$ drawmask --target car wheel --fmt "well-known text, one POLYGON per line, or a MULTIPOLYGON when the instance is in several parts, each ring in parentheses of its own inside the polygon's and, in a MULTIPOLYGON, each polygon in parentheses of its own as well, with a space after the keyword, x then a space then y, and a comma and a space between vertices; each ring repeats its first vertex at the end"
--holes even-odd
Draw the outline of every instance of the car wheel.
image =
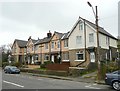
POLYGON ((116 81, 115 80, 112 84, 112 87, 116 90, 120 90, 120 82, 116 81))
POLYGON ((5 74, 6 73, 8 72, 4 70, 5 74))
POLYGON ((9 71, 9 75, 10 74, 13 72, 9 71))

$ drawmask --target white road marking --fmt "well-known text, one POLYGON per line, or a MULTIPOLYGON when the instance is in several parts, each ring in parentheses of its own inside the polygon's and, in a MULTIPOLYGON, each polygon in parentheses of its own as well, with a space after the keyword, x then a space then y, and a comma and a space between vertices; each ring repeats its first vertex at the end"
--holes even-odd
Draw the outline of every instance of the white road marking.
POLYGON ((87 88, 96 89, 100 89, 102 88, 93 87, 90 85, 84 87, 86 87, 87 88))
POLYGON ((29 76, 28 78, 31 79, 33 78, 29 76))
POLYGON ((49 80, 52 81, 56 81, 56 79, 51 79, 53 80, 49 80))
POLYGON ((96 85, 98 84, 94 84, 92 85, 96 85))
POLYGON ((14 83, 6 81, 4 81, 2 82, 10 84, 23 88, 24 86, 14 83))
POLYGON ((42 79, 37 79, 40 80, 44 80, 42 79))

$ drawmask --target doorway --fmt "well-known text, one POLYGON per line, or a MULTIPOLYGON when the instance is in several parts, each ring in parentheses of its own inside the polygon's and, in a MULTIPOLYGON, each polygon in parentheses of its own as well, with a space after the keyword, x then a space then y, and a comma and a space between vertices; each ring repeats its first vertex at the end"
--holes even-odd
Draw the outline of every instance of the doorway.
POLYGON ((95 53, 94 52, 90 52, 90 62, 95 62, 95 53))

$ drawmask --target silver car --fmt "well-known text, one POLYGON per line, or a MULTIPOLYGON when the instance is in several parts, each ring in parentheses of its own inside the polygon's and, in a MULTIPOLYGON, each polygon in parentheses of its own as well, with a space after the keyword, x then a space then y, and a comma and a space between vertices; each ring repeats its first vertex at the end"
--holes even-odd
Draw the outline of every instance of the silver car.
POLYGON ((5 74, 6 73, 10 73, 9 74, 15 73, 19 74, 20 73, 20 69, 19 69, 15 66, 6 66, 4 69, 5 74))
POLYGON ((120 70, 116 71, 115 71, 111 73, 106 73, 105 82, 106 84, 112 86, 115 90, 119 90, 120 91, 120 70))

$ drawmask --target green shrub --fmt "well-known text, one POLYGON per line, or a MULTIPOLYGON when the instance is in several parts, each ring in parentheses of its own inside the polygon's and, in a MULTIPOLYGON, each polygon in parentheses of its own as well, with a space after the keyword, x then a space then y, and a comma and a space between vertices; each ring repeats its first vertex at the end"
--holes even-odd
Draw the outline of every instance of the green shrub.
POLYGON ((16 63, 10 64, 13 65, 11 66, 22 67, 22 64, 18 62, 14 62, 16 63))
POLYGON ((9 65, 9 63, 7 62, 2 62, 2 68, 4 68, 4 67, 9 65))
POLYGON ((100 70, 101 79, 104 79, 105 78, 105 74, 111 72, 115 71, 119 69, 118 63, 115 61, 111 61, 105 60, 107 61, 101 61, 101 65, 100 70))
POLYGON ((100 73, 101 77, 100 75, 101 78, 99 79, 103 80, 105 78, 106 70, 107 72, 107 67, 105 63, 103 62, 101 62, 100 73))
POLYGON ((40 67, 42 68, 46 68, 46 65, 54 63, 51 61, 47 61, 45 62, 43 63, 45 64, 41 64, 40 67))
POLYGON ((115 71, 119 69, 119 66, 117 62, 113 61, 112 61, 108 63, 107 66, 107 72, 111 72, 115 71))

